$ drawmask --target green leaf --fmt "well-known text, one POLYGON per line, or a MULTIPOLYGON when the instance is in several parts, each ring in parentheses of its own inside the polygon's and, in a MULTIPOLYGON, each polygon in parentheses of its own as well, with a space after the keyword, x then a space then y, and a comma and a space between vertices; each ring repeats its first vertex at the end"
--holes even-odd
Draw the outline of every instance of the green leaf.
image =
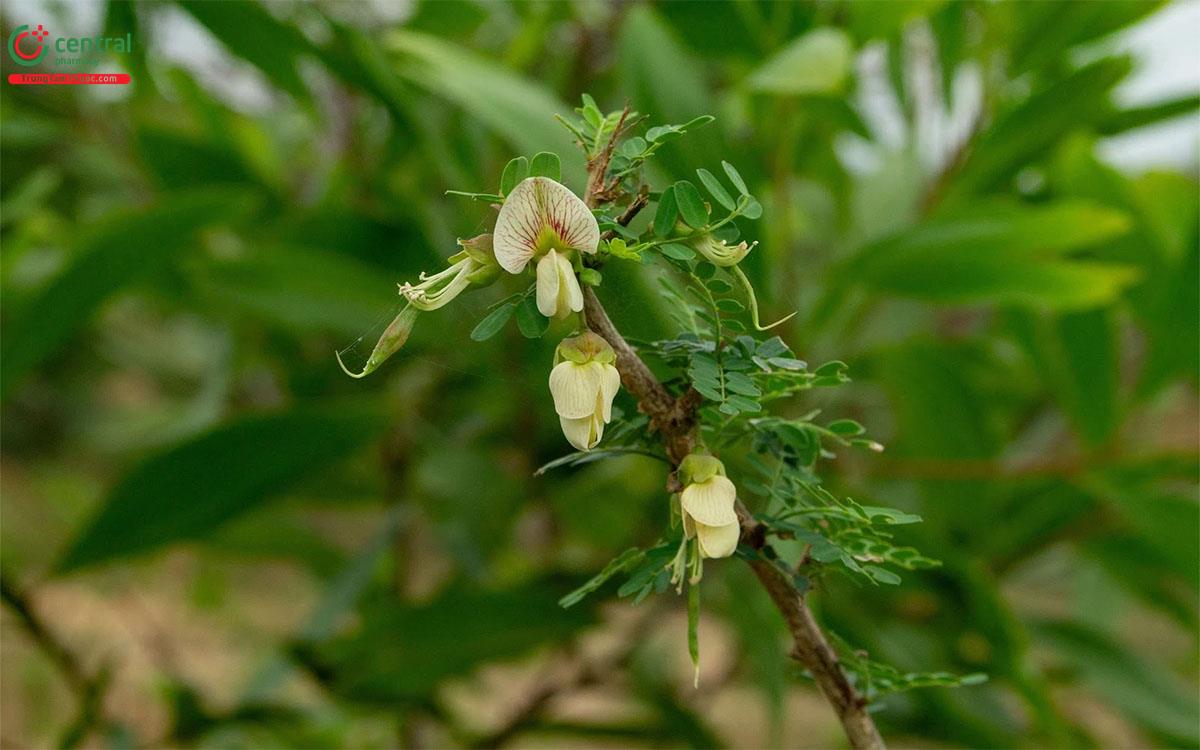
POLYGON ((754 413, 762 410, 761 404, 757 401, 742 395, 730 395, 726 400, 726 404, 734 408, 739 411, 754 413))
POLYGON ((674 228, 678 214, 678 209, 673 185, 665 189, 662 193, 657 203, 653 223, 654 234, 658 237, 668 237, 674 228))
POLYGON ((900 576, 888 570, 872 565, 865 565, 861 567, 870 575, 870 577, 877 582, 888 585, 898 585, 902 582, 900 576))
POLYGON ((676 243, 669 243, 659 247, 663 255, 681 261, 688 261, 697 257, 697 253, 692 248, 676 243))
POLYGON ((1036 208, 1000 206, 986 206, 956 216, 934 219, 865 248, 847 268, 845 276, 878 290, 933 302, 952 303, 994 303, 1076 309, 1091 307, 1110 301, 1139 277, 1139 272, 1130 266, 1062 258, 1067 252, 1089 247, 1124 234, 1130 226, 1125 214, 1083 203, 1067 202, 1036 208))
POLYGON ((1049 653, 1064 661, 1077 672, 1090 689, 1106 698, 1140 725, 1170 738, 1168 745, 1192 747, 1200 743, 1200 718, 1193 688, 1175 677, 1170 672, 1140 657, 1127 645, 1115 642, 1105 634, 1074 623, 1043 621, 1034 624, 1033 629, 1038 641, 1051 647, 1049 653))
POLYGON ((697 188, 690 182, 683 179, 674 184, 673 191, 680 215, 687 224, 696 230, 708 224, 708 210, 697 188))
POLYGON ((543 151, 535 154, 530 163, 530 176, 544 176, 556 181, 561 180, 561 168, 560 159, 557 154, 543 151))
POLYGON ((785 95, 837 94, 843 91, 852 69, 853 47, 851 40, 844 31, 829 26, 810 31, 796 39, 751 73, 746 80, 746 86, 749 90, 785 95))
POLYGON ((560 608, 556 600, 554 582, 535 580, 514 588, 484 591, 463 581, 453 582, 432 600, 415 606, 384 595, 362 607, 359 626, 352 632, 320 645, 302 644, 296 654, 306 666, 325 677, 321 680, 332 693, 350 701, 393 708, 399 703, 424 700, 449 678, 463 675, 491 661, 513 658, 540 646, 561 642, 596 622, 594 610, 584 607, 560 608))
POLYGON ((883 519, 883 523, 891 525, 903 525, 922 522, 921 516, 904 512, 896 509, 886 507, 874 506, 862 506, 862 510, 871 518, 872 522, 879 522, 879 519, 883 519))
MULTIPOLYGON (((616 70, 623 93, 634 101, 657 122, 684 123, 684 129, 704 123, 694 119, 700 114, 714 111, 703 67, 687 50, 678 36, 663 20, 657 8, 647 4, 637 4, 630 7, 624 16, 617 42, 616 70)), ((656 157, 681 174, 691 171, 682 158, 689 153, 701 153, 718 147, 718 140, 712 132, 699 131, 689 134, 688 138, 660 151, 656 157)), ((663 134, 678 132, 668 129, 655 132, 663 134)))
POLYGON ((144 461, 121 479, 64 554, 56 569, 59 573, 153 549, 176 542, 206 536, 226 522, 258 506, 308 475, 314 469, 335 463, 377 437, 389 421, 377 408, 357 404, 350 406, 308 408, 272 415, 250 417, 218 428, 144 461))
POLYGON ((1132 63, 1126 58, 1104 58, 1077 71, 1023 101, 1018 107, 997 119, 984 133, 970 152, 964 164, 953 177, 947 192, 947 201, 960 200, 969 195, 995 186, 1068 135, 1093 122, 1104 121, 1110 110, 1108 94, 1132 69, 1132 63))
POLYGON ((753 196, 743 196, 739 201, 738 207, 742 216, 751 220, 756 220, 762 216, 762 208, 758 201, 753 196))
POLYGON ((1101 123, 1097 131, 1102 135, 1110 136, 1153 125, 1193 113, 1200 108, 1200 95, 1190 94, 1144 106, 1121 109, 1114 109, 1101 123))
POLYGON ((558 603, 562 608, 569 608, 580 602, 588 595, 598 590, 609 580, 616 575, 630 570, 639 564, 645 557, 645 552, 639 548, 635 547, 626 550, 612 560, 595 576, 578 588, 561 598, 558 603))
POLYGON ((509 161, 505 167, 502 174, 500 186, 500 195, 507 195, 522 181, 530 174, 530 166, 528 160, 523 156, 519 156, 509 161))
POLYGON ((514 301, 502 305, 491 312, 480 321, 470 334, 471 339, 478 342, 486 341, 498 333, 512 316, 518 305, 514 301))
POLYGON ((455 44, 430 36, 406 30, 391 31, 386 37, 388 48, 398 56, 396 69, 401 77, 422 87, 432 94, 450 101, 502 136, 520 152, 534 153, 544 149, 566 155, 564 167, 569 175, 583 175, 583 159, 568 133, 555 121, 555 115, 569 111, 569 107, 543 87, 524 78, 492 60, 486 59, 455 44))
POLYGON ((697 174, 701 182, 719 204, 728 210, 733 211, 736 205, 733 199, 717 179, 708 170, 702 169, 698 169, 697 174))
POLYGON ((296 28, 278 21, 261 5, 254 3, 214 3, 201 0, 178 0, 180 5, 222 42, 229 54, 243 58, 258 68, 282 89, 297 97, 308 98, 308 91, 298 71, 299 58, 305 54, 318 55, 318 50, 296 28))
POLYGON ((726 161, 722 161, 722 166, 725 172, 741 196, 750 196, 746 183, 738 171, 733 165, 726 161))
POLYGON ((0 350, 0 380, 5 393, 33 368, 68 343, 103 301, 112 294, 163 266, 194 241, 199 230, 219 223, 236 221, 248 215, 255 202, 253 194, 229 188, 204 188, 199 190, 170 194, 151 207, 124 211, 103 220, 86 230, 79 241, 79 251, 73 262, 37 295, 6 328, 0 350))
POLYGON ((842 436, 857 436, 865 433, 865 428, 859 423, 854 420, 848 419, 841 419, 833 422, 827 425, 827 429, 836 434, 842 436))
POLYGON ((1029 330, 1027 345, 1061 407, 1077 429, 1085 444, 1095 447, 1107 442, 1119 423, 1118 398, 1120 364, 1117 327, 1110 310, 1099 309, 1068 313, 1049 318, 1028 313, 1022 319, 1029 330))
POLYGON ((549 325, 549 319, 542 315, 537 308, 535 296, 527 295, 517 307, 516 312, 517 326, 524 337, 532 339, 540 338, 546 331, 549 325))
POLYGON ((348 336, 356 336, 371 328, 382 312, 397 304, 394 278, 388 271, 340 253, 303 247, 264 246, 251 248, 235 257, 215 259, 194 271, 194 284, 220 304, 274 324, 290 332, 307 333, 333 330, 348 336))

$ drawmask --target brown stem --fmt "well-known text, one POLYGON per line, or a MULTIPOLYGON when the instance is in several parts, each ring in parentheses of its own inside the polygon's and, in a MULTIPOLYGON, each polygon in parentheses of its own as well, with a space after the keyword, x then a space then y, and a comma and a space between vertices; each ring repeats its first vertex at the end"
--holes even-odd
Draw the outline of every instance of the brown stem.
MULTIPOLYGON (((833 707, 852 746, 860 750, 885 748, 884 743, 866 707, 867 701, 855 691, 801 594, 789 579, 765 558, 760 556, 748 562, 783 617, 795 643, 790 655, 808 669, 821 692, 833 707)), ((592 288, 584 287, 584 310, 588 326, 612 346, 617 356, 616 364, 623 385, 638 401, 638 408, 650 418, 652 428, 661 434, 668 456, 676 465, 695 448, 698 428, 697 412, 701 396, 691 388, 676 400, 615 327, 592 288)), ((758 550, 765 548, 765 530, 738 501, 743 541, 758 550)), ((599 202, 594 186, 601 184, 608 159, 602 157, 589 164, 588 194, 584 197, 590 207, 599 202)), ((610 155, 615 136, 604 150, 610 155)))

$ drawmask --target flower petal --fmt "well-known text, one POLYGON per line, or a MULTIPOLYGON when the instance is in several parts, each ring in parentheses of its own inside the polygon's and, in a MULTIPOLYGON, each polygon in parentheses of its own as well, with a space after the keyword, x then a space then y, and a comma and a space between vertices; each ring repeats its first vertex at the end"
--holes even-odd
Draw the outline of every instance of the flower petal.
POLYGON ((595 416, 596 412, 597 398, 602 386, 602 365, 594 363, 581 364, 565 361, 553 367, 549 379, 549 385, 554 401, 556 412, 562 417, 568 419, 578 419, 595 416))
POLYGON ((681 507, 684 512, 690 515, 700 524, 711 526, 720 526, 737 522, 734 504, 736 497, 736 488, 727 477, 716 475, 704 482, 688 485, 681 494, 681 507))
POLYGON ((577 449, 583 451, 589 450, 598 444, 603 433, 603 424, 593 416, 589 416, 579 419, 570 419, 560 416, 560 424, 565 437, 577 449))
POLYGON ((510 273, 520 273, 534 256, 553 247, 574 249, 586 253, 596 253, 599 241, 599 229, 595 218, 585 204, 566 187, 548 177, 529 177, 513 189, 500 209, 493 237, 493 251, 500 266, 510 273))
POLYGON ((561 280, 557 262, 558 255, 554 250, 550 250, 538 262, 536 268, 536 301, 539 312, 546 317, 553 317, 557 311, 561 280))
POLYGON ((740 536, 740 524, 735 521, 731 523, 718 526, 711 526, 699 523, 695 523, 695 531, 698 538, 702 554, 709 558, 721 558, 730 556, 735 550, 740 536))
POLYGON ((555 261, 559 277, 556 317, 565 317, 571 312, 580 312, 583 308, 583 295, 572 264, 565 256, 557 255, 555 261))
POLYGON ((620 386, 620 373, 614 366, 606 364, 602 365, 601 386, 598 396, 601 416, 605 425, 612 420, 612 403, 620 386))

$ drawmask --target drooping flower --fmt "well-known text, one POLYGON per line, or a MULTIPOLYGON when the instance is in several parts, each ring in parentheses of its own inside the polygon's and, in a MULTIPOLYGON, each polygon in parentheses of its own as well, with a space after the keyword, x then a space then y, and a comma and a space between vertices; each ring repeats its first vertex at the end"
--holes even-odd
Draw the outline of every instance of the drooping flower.
POLYGON ((597 252, 600 235, 597 221, 584 202, 563 185, 546 177, 537 176, 525 179, 513 189, 500 209, 494 233, 494 248, 496 260, 505 271, 514 274, 522 273, 532 261, 536 261, 537 294, 536 299, 539 311, 547 317, 562 317, 583 309, 583 296, 573 268, 580 255, 597 252))
POLYGON ((737 264, 756 246, 758 242, 748 243, 742 241, 734 245, 730 245, 724 240, 718 240, 709 232, 698 237, 690 242, 692 247, 710 262, 719 267, 729 267, 737 264))
POLYGON ((616 357, 610 345, 598 335, 589 331, 578 336, 562 340, 556 351, 555 358, 556 363, 549 376, 549 386, 564 435, 577 450, 586 451, 596 446, 602 437, 605 425, 611 421, 612 402, 619 388, 620 376, 614 364, 616 357))
POLYGON ((406 283, 399 285, 399 293, 408 299, 411 305, 421 311, 437 310, 450 302, 470 286, 484 286, 494 281, 499 272, 493 252, 493 237, 487 233, 468 240, 458 240, 463 250, 447 259, 451 266, 431 276, 422 272, 419 276, 419 284, 406 283))
POLYGON ((679 464, 678 475, 684 488, 680 496, 680 507, 686 539, 697 537, 701 554, 707 558, 721 558, 730 556, 736 548, 740 535, 740 525, 734 508, 737 494, 736 488, 726 476, 722 462, 712 456, 695 453, 689 455, 679 464))
POLYGON ((405 344, 420 312, 437 310, 450 302, 468 288, 486 286, 498 278, 499 270, 493 251, 492 235, 484 234, 468 240, 459 240, 461 251, 448 259, 449 267, 431 276, 421 272, 418 284, 406 283, 399 285, 399 292, 408 302, 387 327, 376 344, 362 370, 356 373, 347 368, 342 360, 340 352, 336 354, 338 364, 347 375, 356 378, 364 377, 376 369, 389 357, 405 344))

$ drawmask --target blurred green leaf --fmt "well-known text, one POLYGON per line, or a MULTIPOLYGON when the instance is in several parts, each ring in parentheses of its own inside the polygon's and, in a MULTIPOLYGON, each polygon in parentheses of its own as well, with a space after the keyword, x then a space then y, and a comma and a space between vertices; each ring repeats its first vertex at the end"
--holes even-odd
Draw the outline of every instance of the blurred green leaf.
POLYGON ((1153 125, 1196 112, 1200 107, 1200 95, 1186 95, 1146 105, 1113 110, 1100 124, 1098 131, 1101 135, 1110 136, 1153 125))
POLYGON ((78 242, 78 255, 70 265, 47 285, 8 325, 0 349, 0 380, 5 394, 32 368, 67 344, 106 298, 165 264, 194 241, 198 230, 215 224, 238 221, 246 216, 255 202, 252 194, 243 190, 211 188, 168 195, 150 207, 128 210, 106 218, 87 230, 78 242))
MULTIPOLYGON (((638 110, 647 112, 656 123, 685 123, 714 111, 701 65, 683 46, 672 29, 666 24, 653 6, 639 3, 631 7, 625 15, 617 42, 617 70, 623 94, 638 103, 638 110)), ((717 147, 717 140, 711 129, 705 128, 666 146, 659 157, 679 174, 690 173, 680 158, 681 154, 699 154, 717 147)))
POLYGON ((1141 726, 1168 739, 1169 745, 1194 746, 1200 743, 1200 718, 1194 691, 1178 681, 1171 674, 1133 653, 1126 645, 1115 642, 1106 635, 1078 624, 1061 621, 1038 621, 1032 627, 1038 640, 1052 646, 1056 657, 1078 672, 1089 688, 1104 696, 1141 726))
POLYGON ((813 30, 795 40, 751 73, 745 81, 749 90, 784 95, 836 94, 843 90, 852 70, 853 48, 849 37, 839 29, 827 27, 813 30))
POLYGON ((1047 382, 1054 391, 1058 402, 1077 429, 1084 443, 1090 447, 1100 446, 1110 438, 1119 422, 1118 399, 1118 380, 1120 367, 1116 324, 1109 309, 1098 309, 1068 313, 1058 316, 1036 317, 1028 313, 1021 315, 1019 325, 1026 345, 1047 382))
POLYGON ((282 89, 301 99, 308 99, 308 91, 298 71, 299 58, 306 54, 316 54, 316 48, 294 27, 277 20, 261 4, 248 2, 229 2, 215 3, 202 0, 177 0, 177 2, 220 40, 230 54, 244 59, 258 68, 282 89))
POLYGON ((906 24, 923 17, 931 16, 947 5, 960 4, 944 0, 856 0, 847 6, 850 17, 850 28, 858 40, 863 42, 873 39, 890 37, 903 30, 906 24))
POLYGON ((515 657, 535 647, 561 642, 595 621, 594 611, 585 605, 562 610, 556 602, 562 586, 543 579, 505 590, 480 590, 462 581, 450 584, 431 602, 413 605, 382 597, 363 606, 361 624, 353 633, 316 646, 302 645, 299 658, 324 676, 330 690, 350 700, 393 707, 397 702, 420 701, 445 679, 467 673, 491 661, 515 657))
POLYGON ((163 187, 174 191, 207 184, 222 184, 255 183, 255 178, 233 151, 215 144, 208 143, 160 128, 144 127, 137 132, 138 152, 163 187))
POLYGON ((387 417, 373 406, 341 405, 252 417, 219 428, 142 462, 117 484, 65 552, 56 569, 61 574, 86 566, 152 550, 174 542, 204 537, 228 521, 256 507, 320 467, 330 465, 378 436, 387 423, 387 417))
POLYGON ((933 219, 863 249, 844 275, 879 291, 940 303, 991 303, 1041 306, 1062 309, 1085 308, 1108 302, 1139 277, 1135 268, 1113 264, 1061 259, 1065 253, 1094 245, 1128 231, 1129 220, 1120 212, 1083 204, 1066 203, 1037 208, 997 207, 974 210, 953 218, 933 219))
POLYGON ((398 311, 401 300, 396 294, 396 280, 385 270, 333 252, 297 247, 266 246, 248 250, 245 256, 233 259, 209 261, 196 269, 199 284, 204 291, 222 304, 297 331, 315 331, 330 330, 351 336, 364 334, 383 317, 398 311))
POLYGON ((1133 69, 1129 58, 1103 58, 1082 68, 1022 101, 1012 110, 998 116, 993 124, 984 130, 968 154, 965 161, 952 177, 947 192, 947 200, 960 200, 968 195, 995 187, 1070 133, 1096 126, 1104 120, 1110 110, 1109 93, 1133 69))
POLYGON ((1163 5, 1166 0, 1110 0, 1098 3, 1085 0, 1064 0, 1050 3, 1018 3, 1008 9, 1013 15, 1013 28, 1009 34, 1015 75, 1031 71, 1055 70, 1055 64, 1069 58, 1068 54, 1072 47, 1091 41, 1127 26, 1153 12, 1163 5))
POLYGON ((446 41, 409 31, 393 31, 388 36, 388 47, 399 56, 398 71, 402 76, 437 96, 451 101, 503 137, 520 152, 535 153, 545 150, 564 155, 567 180, 583 177, 583 158, 568 132, 555 121, 555 115, 569 112, 570 108, 545 89, 496 63, 446 41))

